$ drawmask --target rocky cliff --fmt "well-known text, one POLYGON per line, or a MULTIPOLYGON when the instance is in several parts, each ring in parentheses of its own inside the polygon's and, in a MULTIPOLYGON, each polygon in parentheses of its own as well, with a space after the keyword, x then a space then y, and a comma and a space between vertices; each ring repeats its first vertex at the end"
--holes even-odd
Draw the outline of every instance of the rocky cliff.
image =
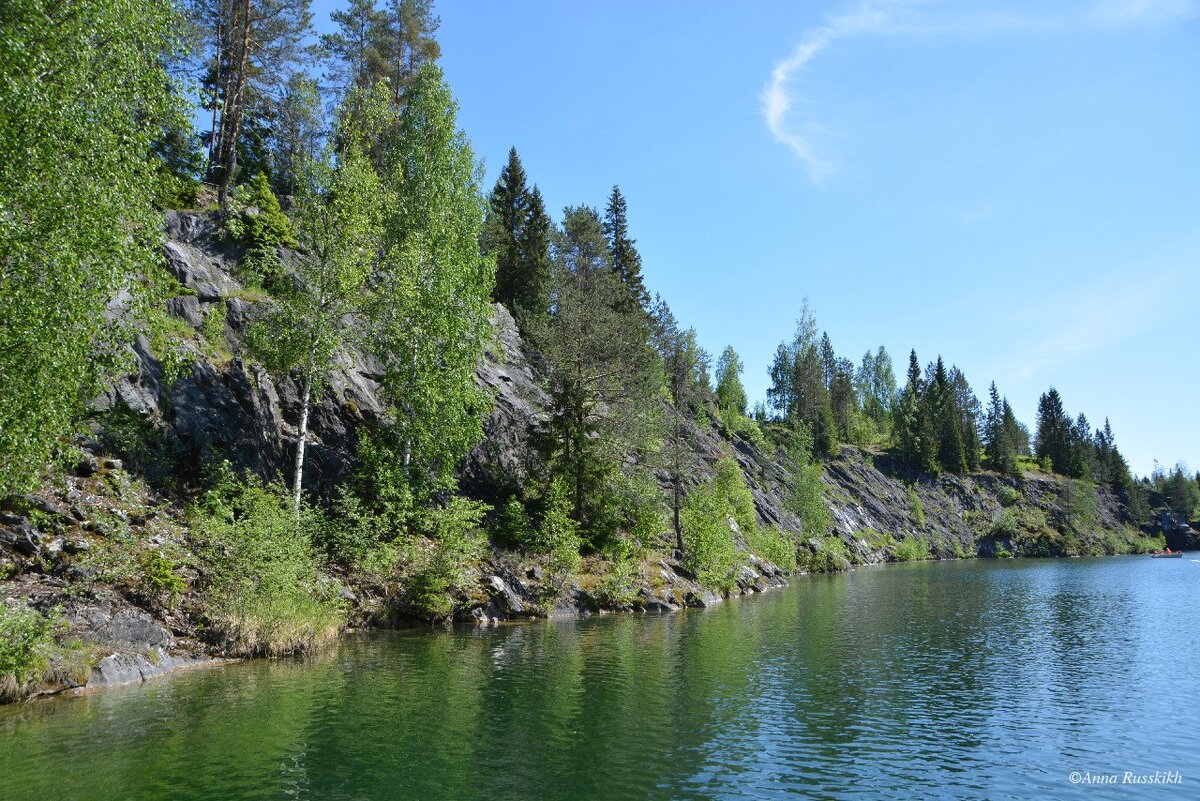
MULTIPOLYGON (((101 685, 140 680, 172 668, 220 656, 196 631, 203 610, 191 586, 194 575, 162 570, 159 561, 196 565, 176 491, 211 459, 224 458, 267 480, 288 479, 299 416, 299 387, 290 377, 274 377, 245 356, 244 341, 256 304, 270 301, 237 279, 238 248, 222 240, 215 214, 174 212, 168 215, 164 265, 176 284, 167 306, 172 321, 170 342, 148 332, 132 348, 129 374, 116 381, 94 404, 100 421, 93 437, 81 442, 85 458, 66 478, 34 496, 9 500, 0 523, 0 598, 23 599, 41 610, 61 607, 71 631, 90 655, 86 672, 63 677, 58 686, 101 685), (170 363, 191 365, 173 381, 164 380, 170 363)), ((844 567, 896 559, 1115 553, 1140 547, 1120 500, 1106 492, 1035 471, 1018 478, 995 475, 925 477, 909 475, 889 456, 847 447, 824 467, 824 494, 833 522, 829 531, 806 531, 791 504, 795 479, 775 453, 757 449, 748 439, 725 440, 714 426, 691 426, 687 432, 699 466, 691 482, 703 482, 721 456, 732 454, 743 468, 761 522, 800 535, 803 552, 831 554, 824 566, 844 567)), ((524 353, 517 327, 503 307, 495 307, 495 336, 476 378, 495 398, 482 441, 462 467, 461 489, 479 500, 496 501, 537 467, 530 439, 548 417, 548 399, 524 353)), ((306 488, 326 498, 355 465, 356 432, 385 413, 378 392, 378 367, 358 352, 346 351, 312 410, 306 488)), ((479 589, 460 599, 460 617, 482 623, 535 614, 578 614, 605 606, 587 561, 580 578, 548 602, 540 566, 496 548, 473 572, 479 589)), ((669 553, 670 537, 664 536, 664 555, 644 563, 634 591, 610 607, 659 611, 717 602, 669 553)), ((741 592, 761 591, 783 583, 782 570, 751 555, 737 582, 741 592)), ((346 597, 371 616, 367 601, 351 592, 346 597)))

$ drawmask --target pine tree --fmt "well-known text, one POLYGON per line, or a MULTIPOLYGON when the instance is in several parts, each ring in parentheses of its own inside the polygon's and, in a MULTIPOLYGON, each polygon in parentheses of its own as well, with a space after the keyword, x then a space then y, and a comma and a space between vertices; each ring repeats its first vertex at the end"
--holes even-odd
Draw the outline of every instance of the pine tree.
POLYGON ((683 551, 684 545, 681 514, 686 486, 699 466, 699 457, 693 443, 689 439, 689 433, 702 415, 709 396, 707 364, 709 356, 699 346, 694 328, 681 331, 667 304, 659 299, 654 308, 655 342, 662 359, 671 405, 663 454, 670 487, 672 520, 678 550, 683 551))
POLYGON ((212 113, 212 128, 207 136, 209 143, 208 181, 218 184, 218 200, 223 208, 227 206, 230 189, 239 180, 239 166, 247 155, 268 136, 279 99, 278 93, 287 83, 287 76, 309 57, 311 50, 307 42, 311 29, 310 0, 194 0, 195 14, 208 31, 205 74, 203 82, 203 107, 212 113))
POLYGON ((827 389, 830 389, 837 369, 837 357, 827 332, 823 332, 819 347, 819 353, 822 369, 822 379, 827 389))
POLYGON ((662 434, 661 390, 663 381, 661 361, 650 345, 650 317, 622 301, 627 290, 614 270, 598 213, 588 206, 565 208, 561 229, 555 235, 551 316, 540 348, 550 373, 550 394, 554 405, 551 426, 557 445, 553 468, 570 487, 573 517, 596 541, 610 535, 614 519, 632 499, 623 489, 636 485, 637 473, 645 473, 655 442, 662 434))
POLYGON ((960 426, 967 469, 972 471, 980 469, 980 454, 982 447, 979 431, 979 422, 982 416, 982 409, 964 374, 956 367, 952 366, 950 373, 950 380, 960 418, 960 426))
POLYGON ((375 0, 349 0, 346 8, 332 11, 329 18, 337 27, 336 32, 322 35, 320 40, 332 63, 332 79, 340 96, 345 97, 354 92, 367 94, 376 82, 387 78, 386 58, 381 47, 388 19, 387 13, 377 8, 375 0))
POLYGON ((635 246, 635 241, 629 237, 627 214, 627 204, 618 186, 614 185, 606 208, 603 229, 607 238, 612 268, 618 275, 627 292, 628 301, 633 307, 646 308, 649 302, 649 295, 644 285, 641 270, 641 258, 635 246))
POLYGON ((383 69, 391 91, 391 100, 394 107, 401 108, 408 102, 406 95, 415 85, 422 67, 435 63, 441 54, 440 47, 434 36, 441 22, 432 12, 432 0, 389 0, 376 41, 381 60, 387 65, 383 69))

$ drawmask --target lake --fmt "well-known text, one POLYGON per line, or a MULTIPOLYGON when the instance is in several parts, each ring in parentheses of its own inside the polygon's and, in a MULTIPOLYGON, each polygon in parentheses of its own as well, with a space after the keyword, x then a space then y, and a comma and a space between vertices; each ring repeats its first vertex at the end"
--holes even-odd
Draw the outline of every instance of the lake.
POLYGON ((702 610, 509 625, 482 631, 411 630, 353 635, 319 658, 236 663, 91 695, 0 707, 0 799, 287 799, 914 798, 1200 798, 1200 720, 1194 707, 1200 668, 1200 563, 1183 560, 1153 560, 1146 557, 925 563, 860 569, 846 575, 797 577, 791 587, 702 610), (1130 785, 1126 775, 1155 777, 1180 784, 1130 785))

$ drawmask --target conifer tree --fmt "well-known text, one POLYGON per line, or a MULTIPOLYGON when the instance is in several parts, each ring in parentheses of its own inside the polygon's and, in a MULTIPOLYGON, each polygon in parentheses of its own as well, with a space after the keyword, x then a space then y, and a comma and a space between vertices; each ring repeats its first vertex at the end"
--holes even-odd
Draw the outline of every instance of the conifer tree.
POLYGON ((413 87, 423 66, 434 63, 441 56, 440 46, 434 37, 441 20, 432 13, 433 0, 389 0, 377 39, 377 47, 386 66, 384 70, 391 89, 392 105, 401 109, 407 102, 406 95, 413 87))
POLYGON ((208 180, 218 185, 218 198, 223 209, 227 204, 230 189, 239 178, 239 166, 260 139, 269 136, 271 119, 288 76, 311 54, 307 39, 311 31, 310 0, 194 0, 195 14, 208 33, 203 106, 212 114, 212 128, 208 135, 209 145, 208 180))
POLYGON ((959 410, 954 389, 944 365, 942 358, 938 356, 926 389, 925 404, 933 424, 936 441, 936 460, 941 469, 958 474, 966 472, 966 461, 961 426, 961 415, 959 410))
POLYGON ((982 414, 981 406, 962 371, 955 367, 951 367, 950 377, 956 404, 959 413, 964 455, 967 469, 973 471, 979 469, 982 446, 979 430, 979 424, 982 414))
POLYGON ((490 197, 488 215, 484 230, 483 244, 485 252, 496 258, 496 285, 492 299, 508 307, 526 332, 537 326, 548 311, 550 270, 549 261, 549 223, 537 188, 529 189, 525 171, 516 151, 513 147, 490 197))
POLYGON ((1015 433, 1013 429, 1015 422, 1012 418, 1011 407, 1000 397, 994 381, 989 387, 989 402, 985 418, 984 433, 985 452, 988 466, 995 471, 1007 474, 1016 474, 1017 470, 1015 433))
POLYGON ((539 347, 550 371, 550 394, 554 405, 551 426, 557 445, 553 467, 570 488, 572 516, 597 541, 612 533, 614 522, 630 498, 622 489, 636 484, 636 474, 645 472, 662 433, 661 389, 663 384, 661 361, 650 345, 650 317, 626 303, 626 288, 613 268, 599 214, 588 206, 565 208, 561 229, 555 235, 552 293, 553 313, 539 347))
POLYGON ((641 272, 641 258, 635 246, 635 241, 629 237, 627 214, 627 204, 617 185, 613 185, 605 213, 603 228, 608 244, 612 267, 626 288, 629 303, 634 307, 646 308, 649 302, 649 296, 644 284, 641 272))
POLYGON ((1049 458, 1053 471, 1066 475, 1071 471, 1071 422, 1064 409, 1061 398, 1057 390, 1051 387, 1049 391, 1040 396, 1037 412, 1036 454, 1039 459, 1049 458))
MULTIPOLYGON (((343 97, 355 92, 360 94, 369 92, 376 82, 387 79, 387 62, 383 51, 384 39, 388 18, 387 12, 377 8, 376 0, 350 0, 345 8, 332 11, 329 18, 338 27, 335 32, 321 35, 320 40, 332 63, 332 77, 337 91, 343 97)), ((346 109, 353 112, 357 109, 346 109)))
POLYGON ((895 423, 896 438, 901 458, 911 469, 921 472, 933 472, 937 467, 934 432, 925 398, 927 390, 914 349, 910 354, 910 358, 906 384, 899 401, 895 423))

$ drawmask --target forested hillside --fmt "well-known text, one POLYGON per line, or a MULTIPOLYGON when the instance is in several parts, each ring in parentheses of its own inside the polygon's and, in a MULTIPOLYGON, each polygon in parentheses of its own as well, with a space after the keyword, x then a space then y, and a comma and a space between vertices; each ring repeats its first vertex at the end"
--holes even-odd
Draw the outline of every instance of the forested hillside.
POLYGON ((317 647, 351 624, 495 619, 604 610, 667 610, 776 586, 792 571, 830 571, 882 560, 1117 553, 1194 545, 1200 481, 1180 467, 1139 480, 1132 476, 1107 419, 1097 431, 1049 388, 1031 432, 992 383, 982 404, 962 372, 938 357, 924 367, 914 351, 902 386, 884 347, 853 362, 839 355, 805 300, 793 339, 777 346, 764 403, 746 398, 740 354, 727 347, 715 361, 647 284, 631 226, 631 205, 616 185, 552 216, 515 149, 489 190, 438 61, 437 19, 428 0, 354 0, 332 16, 338 33, 316 38, 305 0, 222 0, 61 3, 14 0, 0 14, 0 319, 0 698, 87 682, 113 684, 214 655, 285 654, 317 647))

